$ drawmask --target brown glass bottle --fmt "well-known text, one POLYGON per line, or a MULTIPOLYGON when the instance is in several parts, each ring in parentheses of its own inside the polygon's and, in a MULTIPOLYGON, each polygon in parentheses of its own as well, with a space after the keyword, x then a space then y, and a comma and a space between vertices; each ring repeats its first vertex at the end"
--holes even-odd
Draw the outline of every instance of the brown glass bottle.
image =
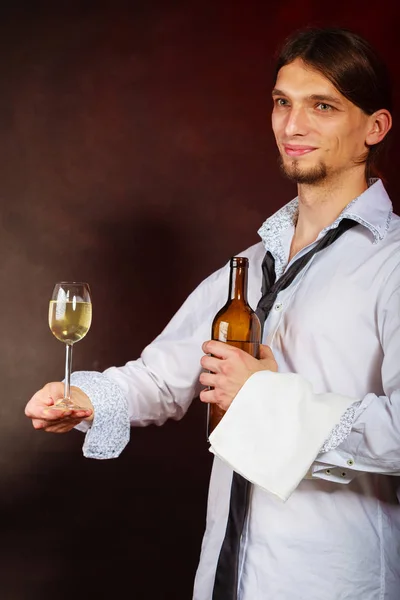
MULTIPOLYGON (((255 357, 259 358, 259 348, 261 340, 261 325, 258 317, 247 301, 248 258, 237 256, 230 259, 230 271, 228 301, 215 315, 212 325, 212 339, 224 342, 236 347, 240 348, 255 357)), ((226 413, 215 404, 208 404, 208 428, 207 435, 209 435, 226 413)))

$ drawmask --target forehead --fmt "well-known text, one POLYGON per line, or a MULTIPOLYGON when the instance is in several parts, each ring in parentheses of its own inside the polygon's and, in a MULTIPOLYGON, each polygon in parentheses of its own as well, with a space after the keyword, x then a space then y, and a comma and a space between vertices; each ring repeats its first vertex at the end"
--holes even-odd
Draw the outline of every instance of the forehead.
POLYGON ((324 94, 337 97, 337 99, 343 102, 349 102, 325 76, 321 72, 306 64, 301 59, 297 58, 292 62, 284 66, 279 70, 275 84, 275 89, 279 89, 289 95, 298 96, 309 96, 315 94, 324 94))

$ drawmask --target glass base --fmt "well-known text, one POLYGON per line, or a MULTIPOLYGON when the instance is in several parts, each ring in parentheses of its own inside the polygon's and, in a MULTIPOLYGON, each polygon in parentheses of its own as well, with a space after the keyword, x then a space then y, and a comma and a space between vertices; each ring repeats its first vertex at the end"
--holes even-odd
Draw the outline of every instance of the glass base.
POLYGON ((71 410, 80 411, 84 410, 85 411, 90 410, 86 407, 81 406, 75 402, 67 398, 65 398, 58 401, 53 405, 52 405, 48 408, 52 409, 61 410, 71 410))

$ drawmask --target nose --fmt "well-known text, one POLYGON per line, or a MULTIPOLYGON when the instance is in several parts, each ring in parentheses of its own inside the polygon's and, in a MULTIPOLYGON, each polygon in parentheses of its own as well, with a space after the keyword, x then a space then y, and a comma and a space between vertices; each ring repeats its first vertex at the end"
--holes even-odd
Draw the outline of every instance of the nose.
POLYGON ((290 138, 296 136, 301 136, 306 134, 308 126, 307 122, 307 118, 305 110, 301 107, 291 107, 286 116, 285 131, 286 138, 290 138))

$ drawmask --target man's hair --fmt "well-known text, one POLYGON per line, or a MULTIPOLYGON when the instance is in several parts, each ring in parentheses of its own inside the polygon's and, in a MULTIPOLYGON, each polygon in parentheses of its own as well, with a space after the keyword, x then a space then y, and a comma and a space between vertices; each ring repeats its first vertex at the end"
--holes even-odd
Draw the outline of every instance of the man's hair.
MULTIPOLYGON (((305 63, 325 76, 342 95, 368 115, 380 109, 392 110, 392 88, 389 73, 386 66, 371 45, 359 35, 346 29, 334 27, 335 28, 307 28, 296 32, 287 38, 277 58, 274 79, 276 81, 279 70, 299 57, 305 63)), ((387 135, 380 143, 370 146, 366 161, 366 170, 367 178, 378 174, 376 163, 383 148, 387 143, 387 135)))

